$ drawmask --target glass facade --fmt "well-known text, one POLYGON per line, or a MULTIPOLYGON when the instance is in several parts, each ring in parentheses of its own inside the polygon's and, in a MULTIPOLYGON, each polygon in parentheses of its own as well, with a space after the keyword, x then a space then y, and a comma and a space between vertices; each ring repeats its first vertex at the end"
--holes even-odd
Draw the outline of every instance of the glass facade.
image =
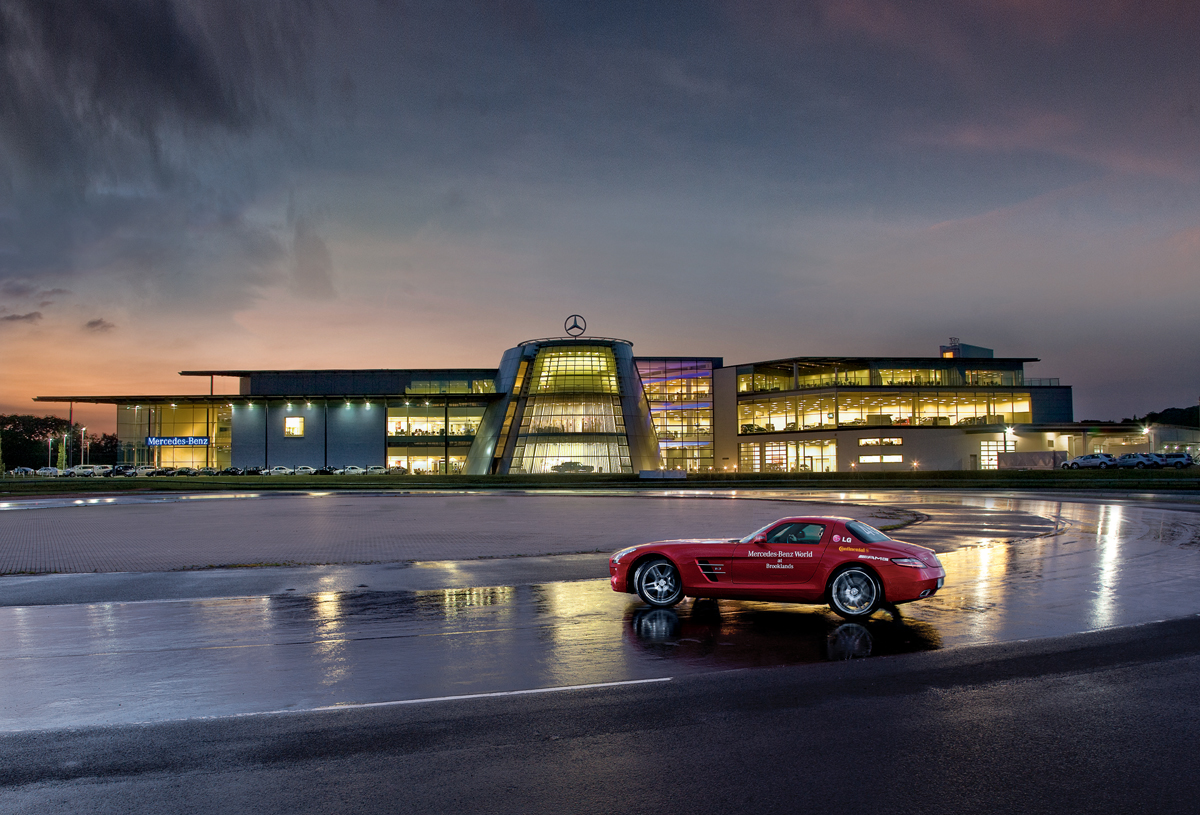
POLYGON ((739 402, 739 433, 785 432, 840 427, 873 426, 962 426, 1031 422, 1031 402, 1029 392, 945 390, 895 391, 879 390, 795 395, 743 400, 739 402))
POLYGON ((657 436, 662 468, 692 472, 709 472, 714 468, 712 361, 693 359, 638 359, 636 363, 648 401, 657 436))
POLYGON ((621 403, 616 360, 611 348, 600 345, 566 345, 539 348, 529 372, 526 392, 528 396, 521 418, 509 472, 514 473, 633 472, 621 403))
POLYGON ((989 366, 976 359, 969 363, 956 362, 933 368, 930 363, 918 364, 919 360, 860 360, 846 359, 829 361, 797 358, 797 360, 742 366, 737 369, 737 391, 743 394, 804 390, 838 387, 882 387, 893 386, 916 387, 1021 387, 1024 383, 1023 370, 1019 362, 999 361, 989 366))
POLYGON ((738 472, 772 472, 789 473, 812 472, 837 472, 837 444, 835 438, 822 439, 806 439, 801 441, 759 442, 742 443, 738 445, 739 457, 738 472))
POLYGON ((980 441, 979 468, 985 470, 998 470, 998 452, 1014 452, 1016 448, 1016 441, 1012 439, 1006 439, 1002 441, 980 441))
POLYGON ((417 399, 390 401, 387 410, 387 465, 390 471, 403 474, 461 473, 469 450, 486 409, 486 402, 474 404, 449 404, 443 399, 417 399))
POLYGON ((232 446, 232 410, 226 403, 189 403, 133 405, 117 405, 118 462, 123 464, 148 465, 166 468, 187 467, 212 467, 220 469, 230 466, 232 446), (175 446, 171 445, 149 446, 146 440, 151 437, 207 437, 209 445, 175 446))

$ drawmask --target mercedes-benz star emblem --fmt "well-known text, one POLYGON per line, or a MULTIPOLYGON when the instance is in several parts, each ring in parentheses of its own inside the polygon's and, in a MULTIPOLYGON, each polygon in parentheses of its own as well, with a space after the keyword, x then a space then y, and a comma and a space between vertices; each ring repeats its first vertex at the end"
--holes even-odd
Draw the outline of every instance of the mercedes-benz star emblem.
POLYGON ((564 327, 567 334, 573 337, 577 337, 581 335, 585 332, 587 326, 586 321, 581 315, 573 314, 568 317, 564 324, 564 327))

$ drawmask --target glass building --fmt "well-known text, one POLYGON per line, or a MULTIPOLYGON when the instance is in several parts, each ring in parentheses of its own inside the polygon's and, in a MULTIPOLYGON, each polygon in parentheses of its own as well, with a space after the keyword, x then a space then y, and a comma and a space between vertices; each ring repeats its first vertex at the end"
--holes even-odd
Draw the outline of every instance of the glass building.
MULTIPOLYGON (((988 469, 1003 466, 1011 454, 1077 455, 1115 434, 1073 424, 1071 388, 1054 379, 1028 379, 1024 366, 1034 358, 995 358, 990 350, 954 340, 932 357, 800 357, 728 366, 717 356, 635 356, 629 340, 580 336, 530 340, 504 352, 497 368, 448 369, 220 370, 184 371, 184 376, 237 378, 237 394, 206 395, 37 397, 41 401, 111 403, 116 407, 121 461, 165 467, 381 466, 398 475, 632 473, 648 470, 785 473, 904 469, 988 469)), ((1143 437, 1160 445, 1191 443, 1160 432, 1143 437)), ((1140 442, 1132 434, 1119 443, 1129 450, 1140 442)))

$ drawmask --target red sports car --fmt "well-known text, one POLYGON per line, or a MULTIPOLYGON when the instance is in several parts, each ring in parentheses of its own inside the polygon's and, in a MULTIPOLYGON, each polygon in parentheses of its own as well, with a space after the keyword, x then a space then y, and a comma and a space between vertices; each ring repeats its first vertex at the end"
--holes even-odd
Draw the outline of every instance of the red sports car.
POLYGON ((867 524, 849 518, 829 517, 791 517, 778 520, 739 540, 677 540, 649 543, 616 551, 608 560, 612 587, 617 592, 637 593, 650 607, 672 607, 685 596, 821 604, 828 603, 835 612, 846 618, 868 617, 883 603, 895 605, 931 596, 944 584, 945 572, 935 553, 927 548, 894 540, 867 524))

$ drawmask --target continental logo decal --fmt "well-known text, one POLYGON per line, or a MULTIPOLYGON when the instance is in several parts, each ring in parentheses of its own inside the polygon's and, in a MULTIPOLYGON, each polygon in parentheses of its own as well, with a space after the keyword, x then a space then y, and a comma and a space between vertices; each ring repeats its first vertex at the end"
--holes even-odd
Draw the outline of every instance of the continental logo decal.
POLYGON ((848 552, 846 551, 854 552, 865 553, 869 552, 869 548, 863 547, 841 546, 839 548, 839 552, 848 552))

